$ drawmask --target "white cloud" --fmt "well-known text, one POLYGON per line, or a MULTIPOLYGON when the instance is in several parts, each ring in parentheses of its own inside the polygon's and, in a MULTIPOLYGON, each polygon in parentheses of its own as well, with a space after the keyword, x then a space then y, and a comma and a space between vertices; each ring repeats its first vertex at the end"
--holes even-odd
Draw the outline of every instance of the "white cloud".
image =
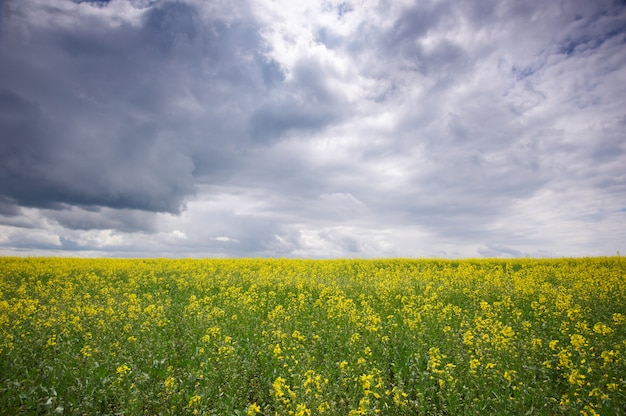
POLYGON ((224 242, 238 242, 238 240, 230 238, 231 237, 225 236, 219 236, 214 238, 215 241, 224 242))
POLYGON ((174 230, 170 233, 173 238, 180 240, 185 240, 187 239, 187 235, 183 232, 179 230, 174 230))

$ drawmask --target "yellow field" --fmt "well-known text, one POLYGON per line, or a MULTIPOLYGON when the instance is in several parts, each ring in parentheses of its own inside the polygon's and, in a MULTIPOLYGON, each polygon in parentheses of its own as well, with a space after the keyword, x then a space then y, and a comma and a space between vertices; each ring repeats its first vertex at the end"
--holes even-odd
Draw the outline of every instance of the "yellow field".
POLYGON ((404 415, 517 414, 540 415, 626 415, 626 262, 620 257, 583 259, 449 260, 131 260, 35 258, 0 258, 0 413, 4 414, 249 415, 404 415))

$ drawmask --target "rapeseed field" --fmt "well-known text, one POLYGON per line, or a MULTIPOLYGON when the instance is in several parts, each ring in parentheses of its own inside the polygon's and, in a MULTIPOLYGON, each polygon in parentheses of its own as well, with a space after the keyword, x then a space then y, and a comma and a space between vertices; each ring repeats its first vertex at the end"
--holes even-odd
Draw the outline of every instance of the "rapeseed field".
POLYGON ((626 415, 626 262, 619 257, 577 259, 451 260, 270 260, 266 259, 206 260, 129 260, 37 258, 0 258, 0 414, 133 415, 548 415, 626 415))

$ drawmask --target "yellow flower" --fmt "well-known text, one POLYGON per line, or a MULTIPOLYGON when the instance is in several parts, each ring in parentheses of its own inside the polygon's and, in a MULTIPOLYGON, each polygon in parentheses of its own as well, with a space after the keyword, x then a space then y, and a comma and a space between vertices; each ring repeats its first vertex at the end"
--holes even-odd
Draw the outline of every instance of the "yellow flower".
POLYGON ((559 359, 559 365, 564 368, 570 368, 572 365, 571 356, 572 354, 568 351, 564 349, 562 349, 557 355, 559 359))
POLYGON ((577 349, 575 350, 579 350, 586 346, 588 343, 585 337, 579 334, 575 334, 570 336, 570 341, 572 345, 577 349))
POLYGON ((317 393, 321 391, 322 382, 321 375, 317 374, 314 370, 308 370, 305 374, 306 379, 303 385, 307 394, 313 391, 312 389, 313 387, 317 393))
POLYGON ((91 357, 92 355, 93 350, 89 345, 85 345, 80 351, 83 356, 87 357, 91 357))
POLYGON ((280 398, 284 396, 283 388, 285 383, 285 380, 281 377, 279 377, 274 381, 273 386, 274 390, 274 394, 276 398, 280 398))
POLYGON ((164 381, 164 385, 168 394, 172 390, 175 384, 175 378, 170 376, 164 381))
POLYGON ((408 394, 404 392, 400 387, 394 386, 392 392, 394 396, 393 397, 394 404, 401 407, 406 406, 408 403, 408 394))
POLYGON ((192 408, 200 404, 201 400, 201 396, 197 395, 195 395, 191 397, 188 403, 188 408, 192 408))
POLYGON ((435 373, 440 373, 439 367, 441 366, 442 360, 447 357, 441 353, 439 348, 435 347, 431 347, 428 352, 429 358, 427 366, 429 370, 435 373))
POLYGON ((292 338, 295 339, 299 341, 304 341, 307 339, 299 332, 301 331, 295 330, 292 334, 292 338))
POLYGON ((295 416, 310 416, 311 412, 310 411, 305 404, 297 404, 296 409, 295 416))
POLYGON ((613 350, 608 350, 610 351, 604 351, 601 353, 601 357, 604 361, 604 365, 602 366, 605 366, 610 363, 614 362, 615 358, 618 356, 618 352, 617 352, 613 350))
POLYGON ((516 334, 510 326, 505 326, 501 331, 502 335, 505 337, 510 338, 514 336, 516 334))
POLYGON ((601 391, 599 388, 595 388, 589 393, 589 397, 597 397, 601 400, 605 400, 609 398, 609 396, 601 391))
POLYGON ((259 405, 255 402, 255 403, 250 404, 247 410, 247 416, 253 416, 259 413, 261 413, 261 409, 259 405))
POLYGON ((117 375, 121 377, 129 373, 132 370, 127 365, 123 365, 118 367, 117 366, 116 373, 119 374, 117 375))
POLYGON ((368 374, 364 374, 359 377, 361 383, 364 390, 367 391, 371 389, 371 383, 373 380, 374 375, 368 374))
POLYGON ((606 325, 600 322, 599 322, 595 324, 593 328, 594 332, 595 332, 602 335, 607 335, 614 331, 612 329, 606 325))
POLYGON ((582 386, 586 377, 582 374, 576 369, 573 369, 568 378, 569 382, 574 385, 582 386))
POLYGON ((516 373, 516 371, 508 371, 508 370, 504 372, 503 377, 509 382, 511 382, 513 377, 516 373))
POLYGON ((273 350, 273 353, 276 358, 279 358, 281 356, 282 350, 280 344, 276 344, 273 350))
POLYGON ((466 331, 463 336, 463 340, 464 344, 468 345, 472 345, 473 343, 474 336, 472 332, 470 331, 466 331))
POLYGON ((51 347, 56 345, 57 344, 56 339, 56 335, 52 335, 48 340, 46 344, 46 347, 51 347))
POLYGON ((323 413, 329 410, 330 408, 330 406, 327 401, 323 402, 317 407, 317 409, 319 413, 323 413))
POLYGON ((580 413, 581 415, 582 416, 599 416, 599 413, 596 412, 591 405, 592 404, 587 404, 580 413))

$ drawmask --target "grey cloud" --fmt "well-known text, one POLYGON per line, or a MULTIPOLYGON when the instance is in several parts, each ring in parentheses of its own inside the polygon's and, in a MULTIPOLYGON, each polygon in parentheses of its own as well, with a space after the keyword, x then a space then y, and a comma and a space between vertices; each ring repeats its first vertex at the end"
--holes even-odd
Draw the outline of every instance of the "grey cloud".
POLYGON ((318 131, 340 120, 345 116, 347 103, 326 84, 326 72, 317 61, 310 59, 308 60, 300 60, 295 66, 290 82, 274 94, 256 110, 251 119, 251 135, 265 141, 274 141, 280 139, 285 134, 291 132, 305 132, 318 131))
POLYGON ((123 138, 117 143, 105 139, 107 134, 103 132, 99 142, 95 137, 91 143, 75 141, 63 136, 64 128, 43 116, 41 108, 6 90, 0 94, 0 106, 11 107, 11 111, 3 111, 4 116, 0 118, 2 167, 0 173, 3 179, 0 188, 5 197, 21 205, 37 207, 58 207, 62 204, 99 205, 121 208, 134 208, 161 211, 174 211, 178 209, 183 196, 192 192, 191 173, 193 166, 189 157, 170 152, 171 144, 155 142, 140 150, 133 147, 132 138, 123 138), (161 164, 164 159, 170 160, 165 167, 161 164), (111 148, 111 144, 117 144, 117 148, 111 148))
POLYGON ((57 250, 60 246, 60 242, 57 235, 51 235, 32 228, 22 228, 17 232, 7 233, 1 241, 0 239, 0 248, 5 247, 10 248, 15 251, 19 252, 23 251, 27 253, 30 250, 57 250))
POLYGON ((75 207, 68 207, 67 209, 44 212, 45 217, 56 222, 65 228, 73 230, 102 230, 109 229, 118 230, 124 232, 154 232, 156 219, 153 213, 152 215, 136 210, 121 210, 106 208, 98 208, 91 210, 82 209, 75 207))
MULTIPOLYGON (((233 103, 249 94, 250 85, 258 84, 263 70, 268 81, 277 78, 270 66, 260 67, 260 59, 247 64, 246 53, 258 54, 258 40, 253 26, 245 22, 221 22, 218 15, 210 22, 200 22, 194 7, 181 2, 165 2, 146 9, 141 27, 125 25, 111 26, 92 18, 77 21, 69 28, 61 26, 40 27, 28 20, 26 8, 8 22, 11 37, 5 42, 1 63, 0 124, 2 180, 0 191, 5 199, 24 206, 51 207, 61 204, 135 209, 162 212, 179 212, 187 198, 194 194, 194 175, 206 175, 220 168, 211 149, 222 149, 233 140, 244 141, 246 134, 223 122, 230 118, 233 126, 245 124, 246 115, 237 107, 233 118, 233 103), (28 36, 19 36, 18 25, 28 28, 28 36), (197 115, 190 115, 188 109, 195 105, 197 115), (232 137, 233 128, 238 136, 232 137)), ((235 162, 221 157, 221 164, 235 162)))
POLYGON ((289 94, 288 96, 279 98, 275 101, 267 104, 255 112, 251 120, 250 134, 262 142, 275 141, 283 137, 284 134, 296 131, 315 131, 321 129, 337 118, 337 114, 331 109, 324 108, 316 105, 312 105, 301 98, 289 94))
POLYGON ((120 253, 126 251, 126 255, 113 254, 114 256, 121 257, 127 257, 132 256, 132 251, 129 253, 128 247, 118 246, 113 245, 104 247, 98 244, 86 243, 78 241, 70 237, 66 237, 61 235, 58 237, 59 243, 55 250, 63 252, 75 253, 90 252, 120 253))
POLYGON ((522 257, 527 255, 527 254, 519 250, 502 245, 498 244, 487 244, 486 247, 482 247, 477 250, 479 254, 484 257, 522 257))
POLYGON ((280 83, 285 80, 285 76, 278 63, 274 60, 265 57, 257 56, 256 58, 261 69, 261 73, 264 81, 267 87, 272 87, 280 83))
POLYGON ((421 2, 412 5, 402 12, 390 29, 381 34, 379 48, 379 52, 394 59, 396 65, 425 75, 442 79, 452 76, 457 76, 471 68, 474 58, 460 45, 445 35, 448 31, 452 33, 461 22, 456 7, 449 2, 421 2), (444 37, 438 38, 435 45, 430 39, 431 46, 425 47, 425 41, 432 32, 444 33, 444 37))
POLYGON ((570 56, 578 54, 590 54, 593 50, 602 46, 602 44, 614 37, 622 37, 626 31, 624 27, 625 20, 621 9, 622 5, 617 2, 601 2, 594 7, 587 10, 581 10, 573 17, 570 16, 570 30, 562 34, 558 39, 559 43, 557 47, 558 52, 570 56))
POLYGON ((75 241, 64 237, 60 237, 61 248, 64 250, 81 250, 85 248, 80 246, 81 245, 75 241))
POLYGON ((595 140, 589 144, 588 154, 593 158, 594 162, 600 165, 618 161, 626 152, 626 144, 621 133, 626 129, 626 116, 612 126, 600 129, 595 140))
POLYGON ((197 13, 193 7, 181 2, 173 2, 171 3, 165 3, 160 6, 150 9, 144 24, 144 29, 146 33, 146 37, 164 53, 170 52, 177 44, 182 42, 193 43, 197 35, 196 29, 196 25, 194 21, 197 17, 197 13))
POLYGON ((398 52, 405 56, 410 57, 419 54, 419 49, 416 49, 417 43, 416 41, 425 36, 429 30, 436 28, 439 23, 443 21, 445 17, 451 14, 452 10, 449 2, 421 2, 405 9, 385 36, 385 46, 395 52, 398 52))
POLYGON ((4 197, 0 197, 0 216, 11 217, 17 216, 21 213, 21 209, 14 201, 8 198, 4 197))
POLYGON ((205 251, 211 253, 222 253, 226 255, 238 257, 261 256, 270 256, 275 257, 288 256, 294 245, 293 241, 287 245, 286 240, 277 236, 289 236, 287 228, 280 222, 280 218, 249 215, 233 215, 225 213, 214 218, 215 222, 219 221, 223 226, 216 226, 213 222, 207 226, 207 230, 197 233, 192 233, 190 240, 180 244, 189 244, 187 250, 205 251), (228 236, 228 240, 218 237, 228 236))

